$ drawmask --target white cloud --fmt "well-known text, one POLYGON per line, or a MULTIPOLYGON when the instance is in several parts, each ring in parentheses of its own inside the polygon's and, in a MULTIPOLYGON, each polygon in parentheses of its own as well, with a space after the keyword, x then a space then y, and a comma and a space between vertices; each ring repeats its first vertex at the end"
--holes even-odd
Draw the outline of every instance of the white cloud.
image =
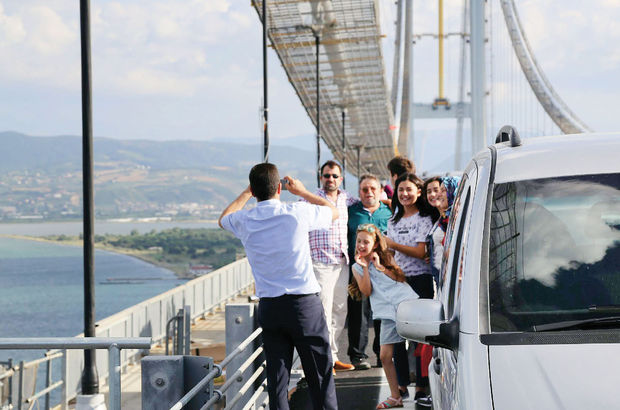
POLYGON ((23 26, 22 20, 17 16, 10 16, 5 14, 3 5, 0 2, 0 46, 5 45, 18 43, 22 41, 25 37, 26 33, 23 26))
MULTIPOLYGON (((147 98, 155 104, 173 105, 178 102, 204 104, 220 101, 235 102, 253 122, 260 103, 261 87, 260 21, 248 0, 102 0, 91 3, 93 74, 95 101, 103 105, 102 95, 111 101, 147 98)), ((603 129, 597 123, 605 122, 605 130, 615 123, 614 102, 619 91, 614 72, 620 68, 620 0, 593 0, 586 5, 583 1, 544 2, 532 0, 518 0, 517 5, 523 23, 540 64, 559 93, 577 114, 588 113, 584 120, 596 129, 603 129), (601 110, 600 100, 613 102, 601 110)), ((74 93, 80 88, 79 5, 69 0, 0 0, 0 55, 12 64, 0 64, 0 91, 16 81, 33 87, 59 87, 74 93)), ((437 40, 426 37, 414 46, 415 102, 430 102, 437 95, 437 40)), ((275 60, 270 67, 270 102, 274 114, 269 118, 279 118, 275 107, 281 97, 286 102, 280 110, 295 110, 309 123, 273 51, 269 49, 270 59, 275 60)), ((387 82, 391 85, 395 13, 394 0, 380 0, 383 33, 388 36, 383 43, 387 82)), ((433 33, 437 31, 436 1, 414 1, 414 33, 433 33)), ((458 43, 454 37, 446 41, 446 88, 449 99, 457 99, 458 43)), ((460 31, 462 4, 460 0, 445 2, 446 32, 460 31)), ((508 81, 497 69, 495 89, 501 102, 511 98, 507 87, 508 81)), ((489 0, 488 5, 497 11, 500 7, 497 0, 489 0)), ((287 125, 287 133, 304 133, 302 129, 294 132, 294 125, 287 125)), ((218 115, 238 116, 238 111, 218 115)), ((504 24, 501 19, 493 21, 495 25, 504 24)), ((497 64, 503 55, 495 55, 497 64)))
POLYGON ((75 42, 77 38, 77 34, 69 27, 60 15, 50 8, 43 6, 34 6, 26 11, 24 18, 24 23, 28 30, 28 42, 34 51, 44 55, 49 54, 58 54, 62 53, 64 49, 75 42))

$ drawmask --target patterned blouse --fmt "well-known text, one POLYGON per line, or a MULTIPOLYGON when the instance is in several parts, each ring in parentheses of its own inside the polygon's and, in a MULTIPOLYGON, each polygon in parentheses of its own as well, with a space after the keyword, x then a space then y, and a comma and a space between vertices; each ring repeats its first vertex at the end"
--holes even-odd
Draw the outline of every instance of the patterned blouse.
MULTIPOLYGON (((427 236, 433 225, 431 218, 429 216, 423 217, 418 213, 408 217, 403 217, 395 224, 391 218, 388 223, 387 236, 395 242, 407 246, 417 246, 420 242, 425 243, 427 236)), ((395 253, 395 260, 399 267, 402 269, 406 276, 414 276, 431 273, 431 266, 422 259, 409 256, 397 251, 395 253)))

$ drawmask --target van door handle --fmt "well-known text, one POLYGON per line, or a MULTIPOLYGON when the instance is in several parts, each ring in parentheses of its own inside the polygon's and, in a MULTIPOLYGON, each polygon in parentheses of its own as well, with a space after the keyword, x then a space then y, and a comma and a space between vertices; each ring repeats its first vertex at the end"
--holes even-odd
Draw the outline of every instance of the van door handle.
POLYGON ((438 357, 436 357, 433 362, 433 368, 435 372, 435 373, 439 375, 441 370, 441 359, 438 357))

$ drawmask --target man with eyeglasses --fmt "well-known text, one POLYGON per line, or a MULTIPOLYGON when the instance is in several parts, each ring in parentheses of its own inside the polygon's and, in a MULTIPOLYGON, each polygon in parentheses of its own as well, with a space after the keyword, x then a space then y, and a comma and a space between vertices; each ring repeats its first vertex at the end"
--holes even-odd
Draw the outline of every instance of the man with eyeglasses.
MULTIPOLYGON (((369 174, 365 174, 359 177, 359 195, 360 201, 353 204, 348 208, 348 253, 352 265, 354 261, 356 237, 356 232, 359 225, 368 224, 375 224, 383 234, 387 231, 388 220, 392 215, 390 208, 380 200, 381 194, 381 184, 376 176, 369 174)), ((365 351, 368 343, 368 327, 373 323, 370 303, 368 298, 364 297, 361 302, 348 298, 348 339, 349 343, 348 352, 351 362, 357 370, 364 370, 370 368, 365 351)), ((376 336, 373 345, 373 350, 377 356, 377 363, 380 364, 379 357, 379 342, 378 338, 380 322, 379 320, 375 330, 376 336)))
POLYGON ((309 232, 309 240, 314 272, 321 287, 320 297, 324 307, 330 338, 332 357, 335 371, 346 371, 353 370, 354 366, 338 360, 338 350, 337 341, 344 328, 347 311, 347 292, 349 280, 347 232, 347 224, 348 218, 347 207, 357 201, 344 191, 339 189, 342 182, 342 171, 340 165, 336 162, 331 160, 324 163, 321 168, 321 183, 322 187, 314 193, 318 196, 326 199, 339 210, 339 218, 332 222, 330 229, 326 230, 317 230, 309 232))

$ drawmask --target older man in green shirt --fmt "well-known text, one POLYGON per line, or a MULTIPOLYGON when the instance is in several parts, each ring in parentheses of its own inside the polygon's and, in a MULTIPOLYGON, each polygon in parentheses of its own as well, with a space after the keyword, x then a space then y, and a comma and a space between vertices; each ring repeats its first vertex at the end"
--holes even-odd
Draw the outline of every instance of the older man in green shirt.
MULTIPOLYGON (((381 189, 380 183, 375 175, 365 174, 360 177, 359 194, 360 201, 348 207, 348 244, 349 260, 354 263, 356 235, 358 225, 371 223, 378 227, 384 234, 387 230, 388 219, 393 215, 390 208, 380 201, 381 189)), ((372 320, 370 305, 368 298, 358 301, 348 298, 348 339, 349 343, 348 352, 352 363, 358 371, 370 368, 365 352, 368 342, 368 328, 372 320)), ((373 351, 379 356, 378 329, 375 329, 377 336, 373 345, 373 351)))

